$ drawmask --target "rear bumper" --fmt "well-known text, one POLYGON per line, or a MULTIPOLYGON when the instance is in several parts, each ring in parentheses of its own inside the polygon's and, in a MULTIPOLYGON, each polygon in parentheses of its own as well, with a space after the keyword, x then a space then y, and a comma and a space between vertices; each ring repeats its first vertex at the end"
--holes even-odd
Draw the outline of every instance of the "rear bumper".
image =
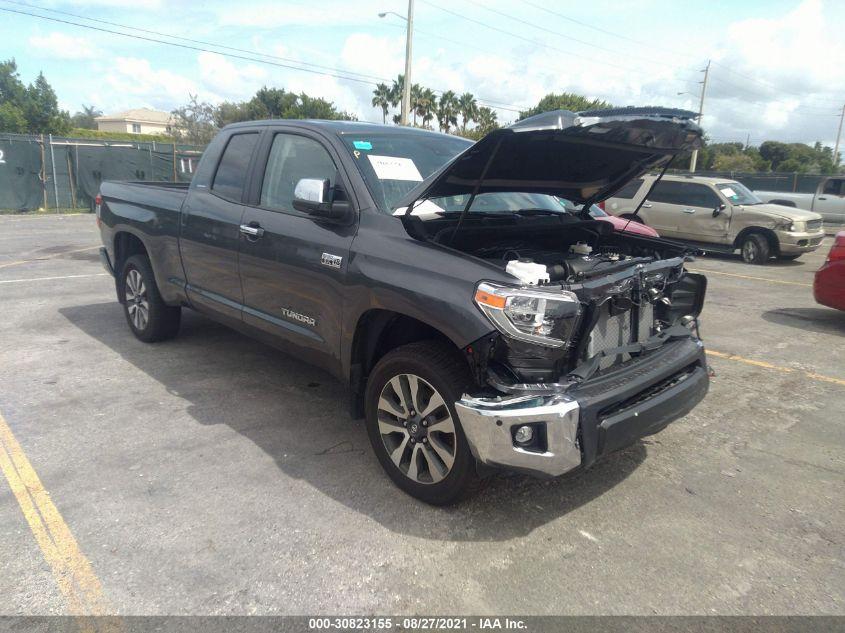
POLYGON ((709 385, 703 346, 697 339, 668 342, 660 349, 640 359, 627 362, 588 381, 563 395, 540 397, 516 397, 495 399, 466 396, 455 404, 465 434, 475 457, 482 463, 542 476, 557 476, 576 468, 589 466, 600 456, 624 447, 643 437, 660 431, 673 421, 685 415, 706 395, 709 385), (515 430, 524 424, 541 430, 545 441, 540 450, 528 450, 519 447, 514 438, 515 430))
POLYGON ((814 297, 817 303, 840 310, 845 310, 845 261, 835 261, 833 262, 826 262, 815 274, 813 287, 814 297))
POLYGON ((104 247, 100 247, 99 252, 100 261, 107 272, 113 277, 115 276, 115 272, 108 253, 107 249, 104 247))

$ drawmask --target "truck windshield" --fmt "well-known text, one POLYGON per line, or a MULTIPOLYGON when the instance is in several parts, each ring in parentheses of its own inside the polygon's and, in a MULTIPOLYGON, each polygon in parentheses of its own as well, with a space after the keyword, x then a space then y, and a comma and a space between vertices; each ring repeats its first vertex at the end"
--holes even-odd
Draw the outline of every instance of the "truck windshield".
POLYGON ((715 185, 719 190, 732 204, 739 205, 748 205, 761 204, 762 202, 755 194, 742 184, 738 182, 731 182, 727 183, 722 183, 715 185))
POLYGON ((462 138, 397 130, 397 131, 341 136, 344 144, 352 155, 369 190, 379 208, 386 213, 409 191, 436 170, 470 146, 472 142, 462 138))

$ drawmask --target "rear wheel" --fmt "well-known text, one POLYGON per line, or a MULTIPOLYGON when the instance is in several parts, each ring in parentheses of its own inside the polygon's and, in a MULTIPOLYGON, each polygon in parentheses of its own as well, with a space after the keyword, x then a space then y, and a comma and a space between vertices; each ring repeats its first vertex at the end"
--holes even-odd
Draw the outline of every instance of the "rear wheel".
POLYGON ((453 349, 438 341, 425 341, 402 346, 390 352, 379 361, 368 379, 366 397, 366 422, 369 439, 382 466, 397 486, 412 496, 435 505, 443 505, 455 502, 474 491, 478 483, 475 462, 454 407, 470 380, 466 365, 453 349))
POLYGON ((752 233, 745 237, 741 245, 741 252, 743 261, 750 264, 761 265, 766 263, 770 257, 771 253, 771 247, 766 237, 758 233, 752 233))
POLYGON ((178 333, 181 317, 181 307, 167 305, 160 296, 148 258, 143 255, 133 255, 127 259, 122 268, 121 281, 122 302, 127 323, 135 336, 145 342, 155 342, 174 337, 178 333))

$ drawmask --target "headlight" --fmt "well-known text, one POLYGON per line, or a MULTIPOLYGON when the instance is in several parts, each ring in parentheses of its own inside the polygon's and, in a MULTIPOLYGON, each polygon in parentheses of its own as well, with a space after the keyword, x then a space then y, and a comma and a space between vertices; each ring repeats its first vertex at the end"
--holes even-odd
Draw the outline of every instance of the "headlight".
POLYGON ((804 222, 798 221, 791 223, 788 228, 788 232, 805 232, 805 226, 804 222))
POLYGON ((564 347, 568 344, 576 328, 581 311, 581 306, 575 293, 560 290, 552 291, 534 289, 505 287, 483 282, 477 288, 474 301, 502 334, 516 339, 550 347, 564 347))

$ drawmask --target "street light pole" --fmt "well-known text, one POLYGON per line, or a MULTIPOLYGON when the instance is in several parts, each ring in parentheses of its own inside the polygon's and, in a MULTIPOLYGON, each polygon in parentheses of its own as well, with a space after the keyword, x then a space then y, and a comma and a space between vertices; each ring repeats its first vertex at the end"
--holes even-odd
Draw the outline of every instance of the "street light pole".
POLYGON ((400 119, 402 125, 408 125, 411 99, 410 100, 412 83, 411 74, 412 49, 413 27, 413 18, 414 0, 409 0, 408 5, 406 40, 405 68, 400 119))
MULTIPOLYGON (((700 126, 702 122, 703 107, 711 62, 709 59, 707 65, 704 71, 704 77, 702 85, 698 115, 698 122, 700 126)), ((693 174, 696 169, 698 154, 698 150, 694 149, 691 155, 689 171, 693 174)))
POLYGON ((843 123, 843 119, 845 119, 845 105, 843 105, 840 117, 839 125, 835 144, 834 153, 833 160, 834 158, 834 165, 838 166, 840 162, 839 151, 840 142, 842 131, 843 123))

